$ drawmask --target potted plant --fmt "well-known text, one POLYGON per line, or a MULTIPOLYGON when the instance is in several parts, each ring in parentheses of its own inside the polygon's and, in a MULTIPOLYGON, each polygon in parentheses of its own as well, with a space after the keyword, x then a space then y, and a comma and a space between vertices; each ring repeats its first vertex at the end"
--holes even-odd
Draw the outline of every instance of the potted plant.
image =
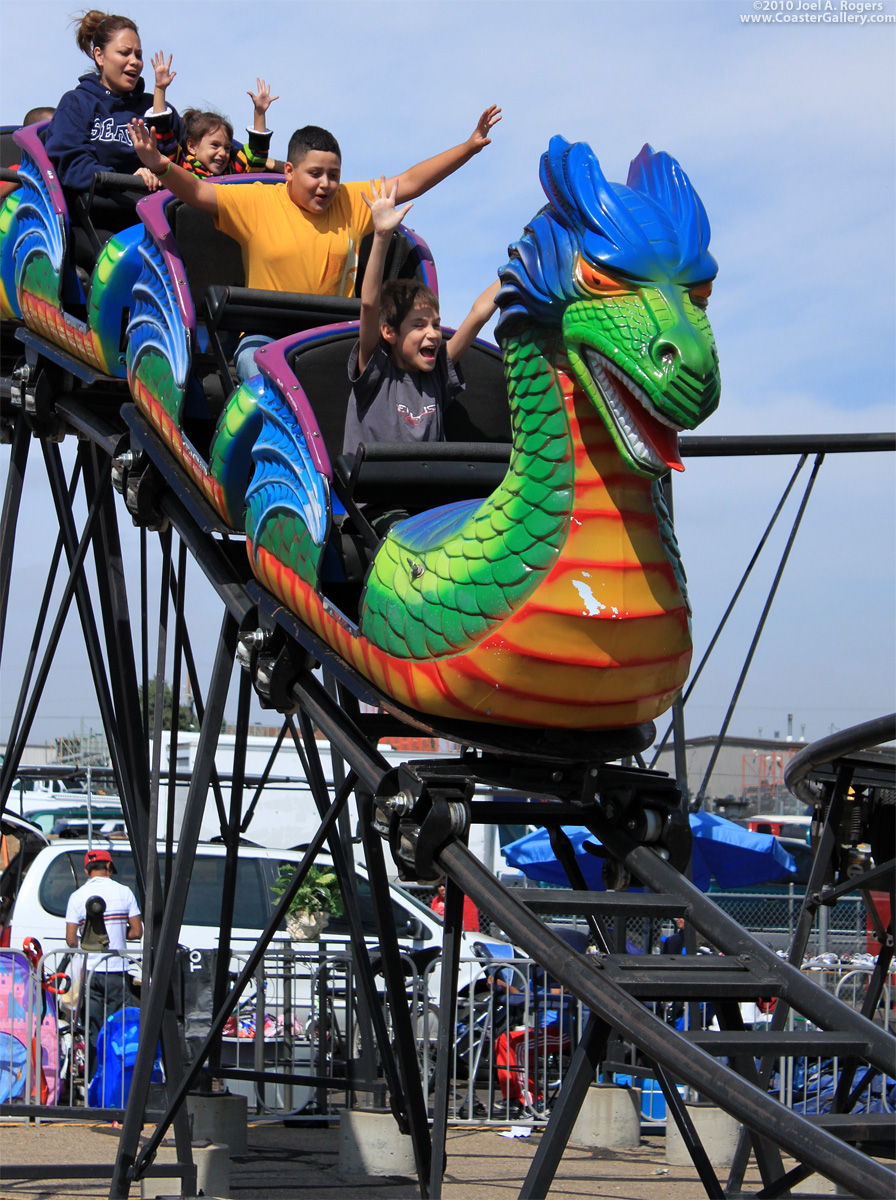
MULTIPOLYGON (((344 906, 336 875, 331 869, 321 869, 311 866, 291 903, 286 916, 287 931, 293 941, 316 941, 328 922, 330 915, 342 915, 344 906)), ((280 867, 278 877, 271 886, 272 893, 279 899, 285 894, 295 875, 294 864, 284 863, 280 867)))

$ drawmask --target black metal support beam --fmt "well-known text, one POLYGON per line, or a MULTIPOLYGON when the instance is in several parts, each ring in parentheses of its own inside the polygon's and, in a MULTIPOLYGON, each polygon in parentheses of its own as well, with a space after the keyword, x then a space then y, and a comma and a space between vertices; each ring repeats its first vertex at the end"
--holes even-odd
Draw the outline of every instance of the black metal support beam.
POLYGON ((432 1149, 429 1194, 432 1200, 441 1200, 443 1178, 447 1163, 446 1149, 448 1112, 454 1054, 459 966, 462 941, 462 926, 464 895, 458 886, 449 878, 446 888, 440 988, 439 1017, 435 1079, 435 1097, 432 1132, 432 1149))
MULTIPOLYGON (((567 944, 530 912, 508 889, 502 887, 465 847, 453 839, 436 855, 438 864, 506 933, 588 1008, 638 1046, 651 1059, 731 1113, 757 1133, 769 1133, 783 1149, 866 1198, 891 1192, 895 1179, 890 1171, 780 1105, 774 1098, 744 1080, 734 1095, 716 1060, 663 1023, 603 973, 598 962, 570 954, 567 944)), ((654 852, 639 847, 624 858, 626 863, 638 876, 654 875, 655 879, 644 879, 654 889, 673 893, 679 890, 708 904, 717 923, 722 914, 654 852), (656 872, 643 861, 638 849, 657 864, 656 872)), ((806 982, 812 1001, 818 1001, 820 989, 806 982)), ((699 906, 693 898, 688 916, 698 924, 693 909, 699 906)), ((867 1028, 871 1023, 855 1016, 857 1027, 867 1028)), ((890 1036, 880 1031, 883 1042, 892 1042, 890 1036)), ((831 999, 839 1015, 843 1006, 831 999)), ((790 986, 791 993, 801 993, 799 986, 790 986)), ((792 969, 781 963, 783 976, 792 969)), ((892 1058, 892 1046, 884 1057, 892 1058)))
MULTIPOLYGON (((226 848, 219 926, 219 937, 213 985, 213 1013, 221 1009, 227 992, 231 953, 231 932, 233 925, 245 770, 247 742, 252 691, 251 680, 246 672, 240 672, 237 720, 232 773, 229 816, 226 826, 222 826, 221 832, 226 848)), ((220 1064, 221 1052, 221 1040, 217 1039, 213 1045, 208 1066, 213 1073, 220 1064)))
POLYGON ((20 411, 14 425, 9 465, 0 523, 0 661, 2 661, 2 653, 18 518, 31 438, 31 431, 23 415, 20 411))
MULTIPOLYGON (((178 680, 177 690, 172 684, 174 695, 179 695, 179 670, 181 653, 186 669, 197 719, 201 728, 204 712, 203 690, 198 675, 191 640, 184 616, 186 579, 187 544, 181 537, 179 555, 179 569, 177 577, 172 571, 171 590, 177 610, 175 662, 175 673, 178 680)), ((169 772, 169 802, 172 806, 169 816, 173 820, 173 806, 176 784, 176 758, 177 730, 173 729, 170 743, 169 772)), ((224 820, 224 804, 221 784, 216 767, 213 767, 211 781, 214 799, 220 822, 224 820)))
POLYGON ((831 434, 753 435, 685 436, 679 439, 681 457, 730 457, 809 454, 864 453, 896 450, 896 433, 884 432, 867 434, 831 434))
POLYGON ((241 821, 239 830, 240 834, 247 833, 256 809, 273 768, 274 763, 289 729, 288 721, 284 721, 278 734, 270 754, 256 785, 251 800, 241 821))
MULTIPOLYGON (((157 868, 156 839, 155 833, 158 825, 159 796, 161 769, 165 676, 168 622, 168 575, 170 570, 171 536, 170 529, 161 536, 163 555, 160 592, 156 666, 153 696, 153 747, 150 776, 148 825, 146 843, 144 847, 146 884, 143 908, 144 928, 142 994, 147 996, 153 974, 153 950, 160 932, 162 899, 160 874, 157 868)), ((149 713, 149 688, 144 686, 143 716, 146 723, 149 713)), ((145 629, 147 608, 145 598, 141 596, 141 608, 144 616, 143 625, 145 629)), ((175 706, 173 724, 177 722, 175 706)))
POLYGON ((692 884, 683 878, 661 857, 648 847, 637 846, 607 823, 597 810, 593 818, 601 839, 609 847, 614 847, 635 876, 654 891, 676 895, 687 902, 687 919, 727 956, 748 955, 751 963, 776 977, 785 1000, 823 1029, 837 1030, 867 1039, 870 1060, 887 1073, 896 1076, 896 1041, 889 1032, 875 1025, 806 978, 796 967, 781 960, 775 953, 752 936, 692 884))
MULTIPOLYGON (((349 928, 353 967, 360 981, 362 1017, 362 1073, 369 1077, 373 1075, 374 1058, 371 1032, 379 1050, 390 1095, 390 1106, 403 1133, 409 1130, 404 1094, 396 1061, 389 1038, 384 1014, 380 1006, 373 969, 365 935, 356 878, 351 858, 346 854, 337 829, 346 810, 346 805, 341 804, 334 829, 330 825, 326 838, 342 893, 349 928)), ((312 722, 305 711, 300 711, 301 741, 298 737, 292 718, 288 718, 286 724, 301 760, 322 822, 326 821, 329 808, 328 791, 312 722)), ((336 795, 347 795, 357 781, 351 773, 336 786, 336 795)))
MULTIPOLYGON (((588 892, 587 883, 578 863, 571 843, 563 828, 552 823, 549 832, 551 846, 572 887, 580 892, 588 892)), ((593 912, 586 912, 586 919, 598 950, 603 953, 609 953, 611 949, 609 934, 601 915, 593 912)))
POLYGON ((659 1062, 653 1061, 652 1066, 666 1103, 667 1117, 671 1115, 693 1162, 707 1195, 713 1200, 722 1200, 724 1192, 700 1138, 692 1118, 674 1081, 664 1067, 659 1062))
MULTIPOLYGON (((836 847, 837 835, 845 797, 852 778, 852 768, 848 767, 841 770, 830 801, 828 816, 816 849, 787 960, 795 970, 802 963, 813 925, 827 870, 836 847)), ((729 1172, 729 1187, 737 1187, 742 1183, 749 1159, 749 1148, 746 1132, 742 1130, 729 1172)), ((770 1025, 770 1032, 777 1033, 785 1028, 792 1008, 785 998, 779 997, 770 1025)), ((767 1086, 777 1060, 770 1054, 763 1057, 759 1069, 760 1086, 767 1086)))
POLYGON ((360 729, 340 707, 311 673, 307 671, 302 677, 294 682, 291 689, 291 694, 299 708, 306 713, 335 749, 352 766, 361 784, 373 794, 379 793, 385 778, 392 770, 391 765, 375 748, 370 745, 360 729))
POLYGON ((156 977, 141 1011, 141 1037, 133 1072, 131 1089, 116 1160, 116 1169, 109 1200, 126 1200, 132 1179, 158 1038, 161 1032, 173 968, 215 752, 236 651, 238 627, 228 611, 223 620, 212 676, 209 701, 201 731, 194 770, 187 799, 172 878, 168 885, 159 942, 155 952, 156 977))
MULTIPOLYGON (((10 760, 16 742, 32 679, 48 614, 64 544, 63 532, 60 528, 51 558, 43 594, 37 612, 32 640, 25 666, 19 681, 19 695, 7 735, 7 747, 5 760, 10 760)), ((67 494, 69 510, 76 493, 80 474, 80 454, 77 459, 67 494)), ((0 813, 4 810, 7 796, 4 791, 0 796, 0 813)), ((7 769, 13 772, 21 767, 17 761, 7 769)))
POLYGON ((283 921, 297 892, 315 859, 326 841, 350 792, 347 785, 334 799, 317 832, 312 839, 290 885, 285 891, 269 920, 259 940, 246 960, 245 964, 221 1010, 214 1016, 208 1033, 193 1062, 169 1096, 169 1107, 157 1121, 153 1133, 144 1146, 139 1157, 134 1163, 129 1174, 138 1177, 146 1163, 152 1161, 171 1124, 173 1114, 178 1110, 199 1076, 204 1062, 216 1038, 220 1037, 227 1020, 235 1008, 241 995, 254 976, 273 937, 283 921))
MULTIPOLYGON (((405 992, 405 982, 398 944, 393 912, 390 904, 377 904, 374 909, 387 995, 393 1018, 393 1029, 406 1105, 407 1119, 413 1147, 422 1198, 428 1197, 432 1166, 432 1151, 427 1110, 416 1051, 416 1040, 405 992)), ((356 794, 366 861, 372 889, 375 894, 386 895, 388 887, 382 841, 373 826, 374 809, 373 796, 366 788, 357 787, 356 794)))
POLYGON ((758 645, 807 507, 818 473, 825 457, 821 452, 816 458, 793 524, 743 665, 737 681, 696 797, 698 807, 702 805, 708 785, 758 645))
MULTIPOLYGON (((807 455, 803 453, 790 478, 742 576, 718 624, 696 669, 692 670, 686 689, 676 702, 679 708, 684 709, 746 585, 796 481, 807 459, 807 455)), ((676 748, 683 733, 683 723, 680 730, 677 718, 678 708, 673 708, 673 718, 659 742, 654 745, 650 765, 654 767, 671 734, 674 734, 676 748)), ((670 500, 672 493, 671 484, 667 482, 664 491, 672 513, 670 500)), ((676 777, 681 781, 676 760, 676 777)), ((682 789, 685 796, 687 789, 682 789)))
MULTIPOLYGON (((60 531, 69 561, 70 568, 36 676, 29 668, 22 680, 18 702, 9 734, 7 752, 0 775, 0 812, 5 806, 13 776, 16 772, 39 705, 68 614, 72 598, 76 595, 83 614, 89 603, 82 573, 85 558, 98 523, 104 496, 103 492, 92 500, 80 539, 75 546, 73 524, 60 531), (32 688, 26 706, 25 701, 29 684, 32 688)), ((32 669, 58 564, 58 556, 54 553, 41 607, 29 664, 32 669)), ((50 471, 54 498, 58 506, 70 516, 72 495, 64 486, 64 480, 58 472, 50 471)))
POLYGON ((519 1195, 520 1200, 539 1200, 547 1195, 587 1093, 594 1080, 611 1032, 610 1026, 591 1013, 573 1056, 556 1104, 552 1112, 548 1126, 542 1136, 519 1195))
MULTIPOLYGON (((114 734, 117 744, 117 756, 112 758, 116 781, 135 854, 138 891, 141 901, 145 894, 144 868, 148 835, 149 789, 149 763, 140 704, 125 571, 121 548, 114 494, 105 489, 99 533, 94 541, 96 581, 109 673, 109 686, 115 715, 114 734)), ((110 479, 109 459, 99 460, 97 445, 92 443, 90 456, 84 465, 85 486, 89 495, 110 479)))
POLYGON ((173 857, 178 737, 179 729, 179 702, 186 630, 184 615, 185 608, 187 556, 185 542, 179 540, 177 573, 172 567, 169 583, 171 595, 175 606, 175 631, 173 652, 172 691, 178 718, 171 722, 168 752, 168 777, 165 834, 165 878, 170 878, 173 857))

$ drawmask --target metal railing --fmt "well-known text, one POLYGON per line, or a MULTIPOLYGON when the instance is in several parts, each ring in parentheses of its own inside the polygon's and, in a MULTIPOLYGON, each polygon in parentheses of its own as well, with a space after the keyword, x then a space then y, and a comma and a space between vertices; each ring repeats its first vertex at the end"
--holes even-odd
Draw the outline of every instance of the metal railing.
MULTIPOLYGON (((282 1116, 331 1112, 340 1092, 349 1104, 362 1092, 383 1099, 383 1074, 356 994, 350 955, 322 944, 270 949, 225 1031, 208 1072, 218 1085, 246 1095, 255 1113, 282 1116)), ((106 956, 100 967, 122 967, 113 973, 126 984, 129 1013, 118 1012, 113 990, 100 988, 99 971, 84 971, 85 952, 55 950, 32 965, 20 951, 0 950, 0 1102, 4 1114, 64 1109, 89 1113, 119 1111, 125 1106, 136 1047, 136 1020, 141 956, 106 956), (42 984, 63 973, 72 988, 57 995, 42 984)), ((486 953, 461 958, 449 1106, 449 1119, 459 1123, 546 1121, 588 1015, 576 999, 551 983, 531 959, 496 957, 486 953)), ((439 1026, 440 958, 420 972, 412 956, 404 957, 405 975, 425 1093, 432 1095, 439 1026)), ((770 1087, 794 1111, 823 1112, 837 1085, 839 1061, 820 1058, 779 1059, 770 1087)), ((196 977, 210 978, 213 951, 188 953, 181 993, 183 1044, 186 1060, 204 1037, 210 1017, 196 977)), ((601 1078, 642 1087, 642 1119, 649 1124, 665 1120, 665 1105, 646 1062, 617 1040, 601 1078)), ((860 1009, 871 975, 871 966, 838 964, 817 969, 817 981, 839 998, 860 1009)), ((662 1018, 680 1028, 713 1020, 706 1005, 657 1005, 662 1018)), ((893 1111, 896 1081, 878 1079, 867 1097, 873 1111, 893 1111)), ((892 975, 875 1018, 890 1029, 894 999, 892 975)), ((766 1027, 771 1014, 748 1004, 741 1013, 754 1030, 766 1027)), ((387 1031, 392 1029, 388 1005, 384 1004, 387 1031)), ((240 955, 235 955, 230 969, 239 971, 240 955)))

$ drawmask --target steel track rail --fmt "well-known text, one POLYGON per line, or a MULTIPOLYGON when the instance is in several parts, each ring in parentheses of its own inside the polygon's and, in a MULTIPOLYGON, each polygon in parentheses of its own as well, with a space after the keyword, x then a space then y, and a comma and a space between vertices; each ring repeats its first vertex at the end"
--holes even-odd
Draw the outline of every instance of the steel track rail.
POLYGON ((896 1187, 896 1175, 872 1159, 782 1105, 765 1092, 719 1064, 715 1058, 657 1018, 601 970, 598 959, 570 953, 569 946, 494 877, 463 844, 453 839, 436 854, 437 865, 490 917, 545 970, 605 1022, 635 1044, 649 1058, 714 1101, 759 1136, 769 1137, 799 1160, 863 1198, 891 1195, 896 1187))

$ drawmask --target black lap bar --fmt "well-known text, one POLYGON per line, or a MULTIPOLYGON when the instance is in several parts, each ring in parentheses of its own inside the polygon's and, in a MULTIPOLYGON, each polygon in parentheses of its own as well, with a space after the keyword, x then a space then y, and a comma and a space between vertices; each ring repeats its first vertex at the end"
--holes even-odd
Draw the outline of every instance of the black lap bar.
POLYGON ((453 442, 449 443, 389 443, 361 444, 356 455, 341 455, 335 460, 334 467, 338 479, 357 503, 380 504, 400 501, 415 510, 435 505, 487 496, 499 486, 506 474, 511 447, 508 443, 453 442))
POLYGON ((349 298, 318 296, 311 294, 270 291, 225 285, 212 284, 208 287, 205 298, 209 325, 216 330, 265 333, 273 337, 280 337, 303 330, 342 321, 358 320, 360 315, 360 300, 349 298))

